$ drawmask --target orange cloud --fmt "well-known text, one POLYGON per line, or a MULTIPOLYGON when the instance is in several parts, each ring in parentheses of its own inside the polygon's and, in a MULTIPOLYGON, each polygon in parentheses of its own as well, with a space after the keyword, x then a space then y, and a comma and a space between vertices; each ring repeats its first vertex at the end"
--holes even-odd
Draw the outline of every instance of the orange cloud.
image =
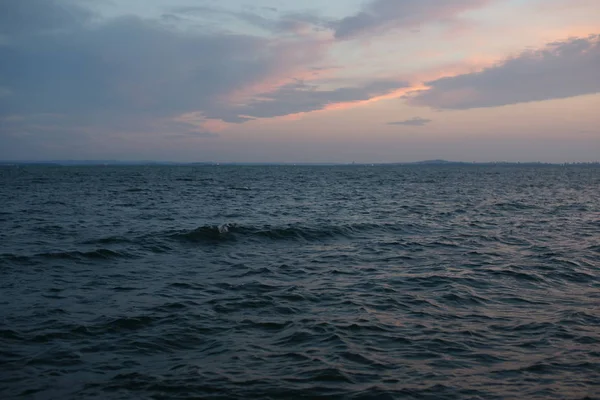
MULTIPOLYGON (((278 121, 295 121, 307 114, 344 110, 365 106, 382 101, 400 98, 422 91, 430 89, 425 82, 458 75, 480 71, 499 62, 497 58, 472 58, 464 62, 448 64, 442 67, 420 72, 409 77, 404 77, 407 81, 411 83, 409 87, 401 88, 386 94, 377 96, 364 100, 345 102, 332 103, 319 110, 295 113, 279 117, 269 118, 278 121)), ((266 119, 259 119, 258 120, 263 121, 266 119)))
POLYGON ((402 97, 412 92, 427 89, 427 87, 421 84, 417 84, 408 88, 402 88, 386 94, 369 98, 371 99, 350 102, 334 103, 330 104, 320 111, 343 110, 358 107, 364 106, 381 101, 393 99, 402 97))
POLYGON ((328 78, 332 77, 337 70, 341 69, 338 67, 331 67, 315 69, 299 68, 295 70, 282 72, 281 74, 272 76, 265 80, 258 82, 237 90, 227 95, 224 100, 231 103, 236 104, 244 103, 249 99, 276 91, 278 88, 297 81, 309 82, 328 78))
POLYGON ((237 89, 223 97, 223 101, 234 104, 242 104, 251 98, 258 95, 270 93, 276 90, 280 87, 295 81, 313 81, 332 77, 334 73, 340 69, 339 67, 313 68, 311 65, 322 61, 333 42, 331 39, 316 39, 318 40, 294 41, 282 41, 273 45, 274 54, 277 54, 276 65, 272 74, 264 79, 260 81, 249 84, 242 88, 237 89))
MULTIPOLYGON (((323 52, 333 44, 330 40, 319 40, 293 45, 286 43, 281 45, 288 46, 282 54, 287 54, 293 61, 284 56, 271 76, 230 93, 221 101, 234 107, 247 105, 251 101, 270 101, 268 94, 272 93, 287 85, 300 81, 308 82, 323 81, 333 78, 342 69, 338 67, 310 68, 310 63, 317 60, 323 60, 323 52), (259 99, 263 94, 265 99, 259 99)), ((292 113, 286 115, 271 117, 241 117, 241 121, 246 120, 255 120, 261 123, 268 121, 295 121, 307 114, 344 110, 371 105, 385 100, 414 97, 418 93, 432 89, 426 84, 440 79, 480 72, 500 64, 522 52, 512 54, 485 54, 438 66, 408 74, 392 76, 391 80, 404 81, 409 83, 409 87, 400 88, 389 93, 361 100, 330 103, 319 109, 292 113)), ((191 113, 183 116, 179 121, 190 124, 211 132, 223 131, 236 124, 225 122, 219 119, 208 119, 197 113, 191 113)), ((549 41, 543 37, 587 36, 591 28, 585 26, 571 29, 540 31, 525 35, 535 42, 540 42, 540 46, 534 45, 534 48, 540 48, 549 41)), ((447 93, 449 103, 465 101, 475 95, 471 91, 462 90, 447 93)), ((439 54, 430 50, 432 55, 439 54)))
POLYGON ((426 87, 422 85, 417 85, 406 88, 402 88, 386 94, 377 96, 364 100, 345 102, 331 103, 321 109, 312 111, 287 114, 287 115, 270 118, 260 118, 255 120, 262 122, 269 121, 296 121, 309 114, 322 113, 350 109, 364 106, 384 100, 399 98, 404 96, 412 92, 426 89, 426 87))
MULTIPOLYGON (((426 83, 438 80, 444 78, 448 78, 461 75, 478 73, 492 67, 497 66, 517 55, 493 57, 489 56, 471 57, 460 62, 452 63, 422 71, 401 78, 411 83, 409 87, 399 89, 387 94, 373 97, 365 100, 346 102, 332 103, 319 110, 291 114, 281 117, 274 118, 279 121, 290 121, 297 120, 306 114, 313 113, 319 113, 340 110, 345 110, 370 105, 381 101, 405 97, 409 98, 421 92, 431 89, 426 83)), ((445 104, 452 104, 473 99, 477 94, 467 88, 446 93, 445 97, 438 100, 445 104)), ((580 30, 561 31, 562 34, 553 37, 588 37, 590 31, 585 27, 580 30)))

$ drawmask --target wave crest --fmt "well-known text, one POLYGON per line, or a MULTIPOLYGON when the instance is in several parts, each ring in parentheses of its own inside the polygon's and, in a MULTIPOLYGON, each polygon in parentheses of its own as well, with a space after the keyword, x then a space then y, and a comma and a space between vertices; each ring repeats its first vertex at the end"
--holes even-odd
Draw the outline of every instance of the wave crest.
POLYGON ((400 232, 405 230, 404 228, 396 225, 386 224, 364 224, 333 225, 315 226, 292 225, 276 227, 267 225, 261 227, 255 226, 243 226, 235 224, 209 225, 205 225, 192 230, 180 231, 174 233, 170 233, 169 237, 176 240, 197 242, 208 241, 233 241, 242 237, 246 237, 259 239, 282 240, 297 240, 306 241, 321 240, 331 238, 350 238, 367 232, 378 231, 389 231, 400 232))

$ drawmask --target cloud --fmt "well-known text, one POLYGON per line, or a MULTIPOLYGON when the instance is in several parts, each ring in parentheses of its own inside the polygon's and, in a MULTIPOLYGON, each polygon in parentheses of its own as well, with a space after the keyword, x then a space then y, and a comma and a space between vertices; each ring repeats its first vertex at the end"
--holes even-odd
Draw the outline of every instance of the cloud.
POLYGON ((200 131, 187 131, 189 132, 184 132, 179 134, 173 135, 175 136, 182 137, 203 138, 218 138, 219 134, 214 132, 200 131))
POLYGON ((330 23, 329 21, 309 12, 302 12, 288 13, 281 15, 273 16, 277 9, 266 7, 257 8, 251 7, 241 11, 235 11, 224 8, 208 6, 180 6, 171 8, 172 12, 189 16, 204 17, 231 17, 268 32, 280 34, 284 33, 297 34, 304 30, 311 29, 315 30, 327 28, 330 23), (261 15, 260 11, 265 11, 268 16, 261 15))
POLYGON ((236 11, 225 8, 203 5, 172 7, 171 12, 182 15, 201 17, 231 17, 271 33, 280 34, 300 34, 307 31, 333 31, 335 38, 342 40, 350 39, 364 35, 382 33, 391 29, 404 28, 417 33, 419 26, 430 23, 443 23, 449 26, 454 31, 462 30, 470 24, 459 17, 464 12, 482 7, 495 0, 448 0, 444 1, 432 0, 370 0, 358 13, 338 20, 322 16, 312 12, 297 12, 274 15, 275 10, 267 8, 247 7, 241 11, 236 11))
POLYGON ((218 97, 246 83, 265 78, 275 70, 279 52, 284 50, 285 44, 276 49, 263 39, 240 35, 183 35, 154 22, 132 17, 123 17, 92 28, 81 27, 69 32, 21 40, 16 45, 0 48, 0 58, 5 60, 0 67, 0 85, 9 89, 13 94, 7 107, 14 113, 27 112, 45 113, 88 112, 149 113, 159 116, 205 108, 215 108, 218 97))
POLYGON ((272 93, 265 93, 245 106, 235 110, 238 114, 247 115, 256 118, 272 118, 292 114, 322 110, 330 104, 363 101, 375 97, 385 95, 401 88, 409 87, 407 83, 403 82, 379 80, 367 83, 360 86, 331 89, 322 89, 317 86, 299 82, 282 86, 272 93))
POLYGON ((593 35, 586 38, 574 38, 564 41, 551 43, 541 49, 525 52, 479 72, 444 78, 424 83, 429 88, 408 98, 410 105, 425 106, 440 109, 465 109, 501 106, 520 103, 565 98, 596 93, 600 93, 600 35, 593 35))
MULTIPOLYGON (((226 32, 175 29, 172 24, 177 18, 167 18, 167 22, 128 16, 101 20, 68 0, 0 0, 0 26, 7 42, 0 47, 0 119, 19 115, 19 121, 1 132, 29 132, 36 135, 50 131, 81 132, 90 129, 98 134, 103 130, 107 132, 156 134, 158 130, 187 133, 200 132, 199 136, 210 136, 211 129, 250 120, 246 113, 255 109, 257 116, 280 115, 283 109, 293 112, 307 110, 306 104, 300 103, 283 105, 276 102, 248 107, 232 104, 229 98, 234 93, 248 87, 259 87, 265 82, 289 80, 306 70, 312 75, 311 64, 321 60, 324 50, 322 42, 311 38, 271 38, 226 32), (204 120, 191 125, 169 125, 169 121, 187 113, 197 113, 204 120), (62 115, 42 130, 34 115, 62 115)), ((331 92, 333 101, 339 95, 331 92)), ((328 100, 323 97, 319 101, 325 104, 328 100)))
POLYGON ((390 122, 389 121, 388 125, 413 126, 419 127, 424 126, 433 121, 430 119, 426 119, 419 117, 415 117, 410 119, 402 121, 390 122))
POLYGON ((72 2, 67 2, 63 0, 0 0, 0 34, 12 35, 13 34, 26 34, 44 32, 50 32, 64 30, 78 25, 82 22, 91 20, 93 16, 92 12, 72 2))
POLYGON ((335 31, 335 37, 339 39, 350 39, 361 35, 382 33, 387 30, 396 28, 413 29, 425 24, 442 20, 447 20, 457 16, 466 11, 482 7, 488 4, 493 0, 447 0, 443 1, 435 0, 373 0, 364 6, 362 10, 356 14, 337 21, 332 25, 335 31))
MULTIPOLYGON (((166 16, 150 19, 130 16, 102 19, 66 0, 49 0, 40 7, 21 7, 20 4, 36 5, 40 0, 18 2, 0 1, 6 12, 9 4, 19 4, 9 12, 21 25, 5 29, 6 44, 0 46, 0 134, 0 143, 35 147, 36 143, 49 148, 71 143, 69 148, 107 146, 118 147, 120 142, 164 143, 171 137, 209 139, 234 125, 255 119, 274 118, 327 109, 340 105, 366 101, 407 87, 406 83, 393 80, 376 80, 333 86, 329 83, 312 84, 311 80, 328 73, 329 69, 319 68, 332 42, 308 35, 259 36, 202 29, 178 29, 179 17, 166 16)), ((294 14, 293 18, 309 21, 309 14, 294 14)))

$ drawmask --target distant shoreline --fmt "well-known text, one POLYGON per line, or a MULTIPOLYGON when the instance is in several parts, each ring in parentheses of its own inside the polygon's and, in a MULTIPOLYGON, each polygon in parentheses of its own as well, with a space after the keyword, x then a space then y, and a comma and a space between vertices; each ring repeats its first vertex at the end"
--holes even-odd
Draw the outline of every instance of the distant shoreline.
POLYGON ((150 161, 128 161, 106 160, 65 160, 37 161, 19 160, 17 161, 0 161, 0 166, 101 166, 600 166, 600 161, 592 162, 566 162, 562 163, 540 162, 511 162, 501 161, 479 162, 448 161, 446 160, 429 160, 413 162, 393 162, 371 163, 322 163, 262 162, 172 162, 150 161))

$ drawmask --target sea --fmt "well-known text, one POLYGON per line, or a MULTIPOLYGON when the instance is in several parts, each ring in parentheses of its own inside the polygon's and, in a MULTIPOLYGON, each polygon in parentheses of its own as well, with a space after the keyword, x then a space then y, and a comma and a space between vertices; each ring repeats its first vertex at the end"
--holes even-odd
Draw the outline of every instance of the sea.
POLYGON ((600 166, 445 165, 347 166, 10 166, 0 168, 0 399, 600 399, 600 166))

